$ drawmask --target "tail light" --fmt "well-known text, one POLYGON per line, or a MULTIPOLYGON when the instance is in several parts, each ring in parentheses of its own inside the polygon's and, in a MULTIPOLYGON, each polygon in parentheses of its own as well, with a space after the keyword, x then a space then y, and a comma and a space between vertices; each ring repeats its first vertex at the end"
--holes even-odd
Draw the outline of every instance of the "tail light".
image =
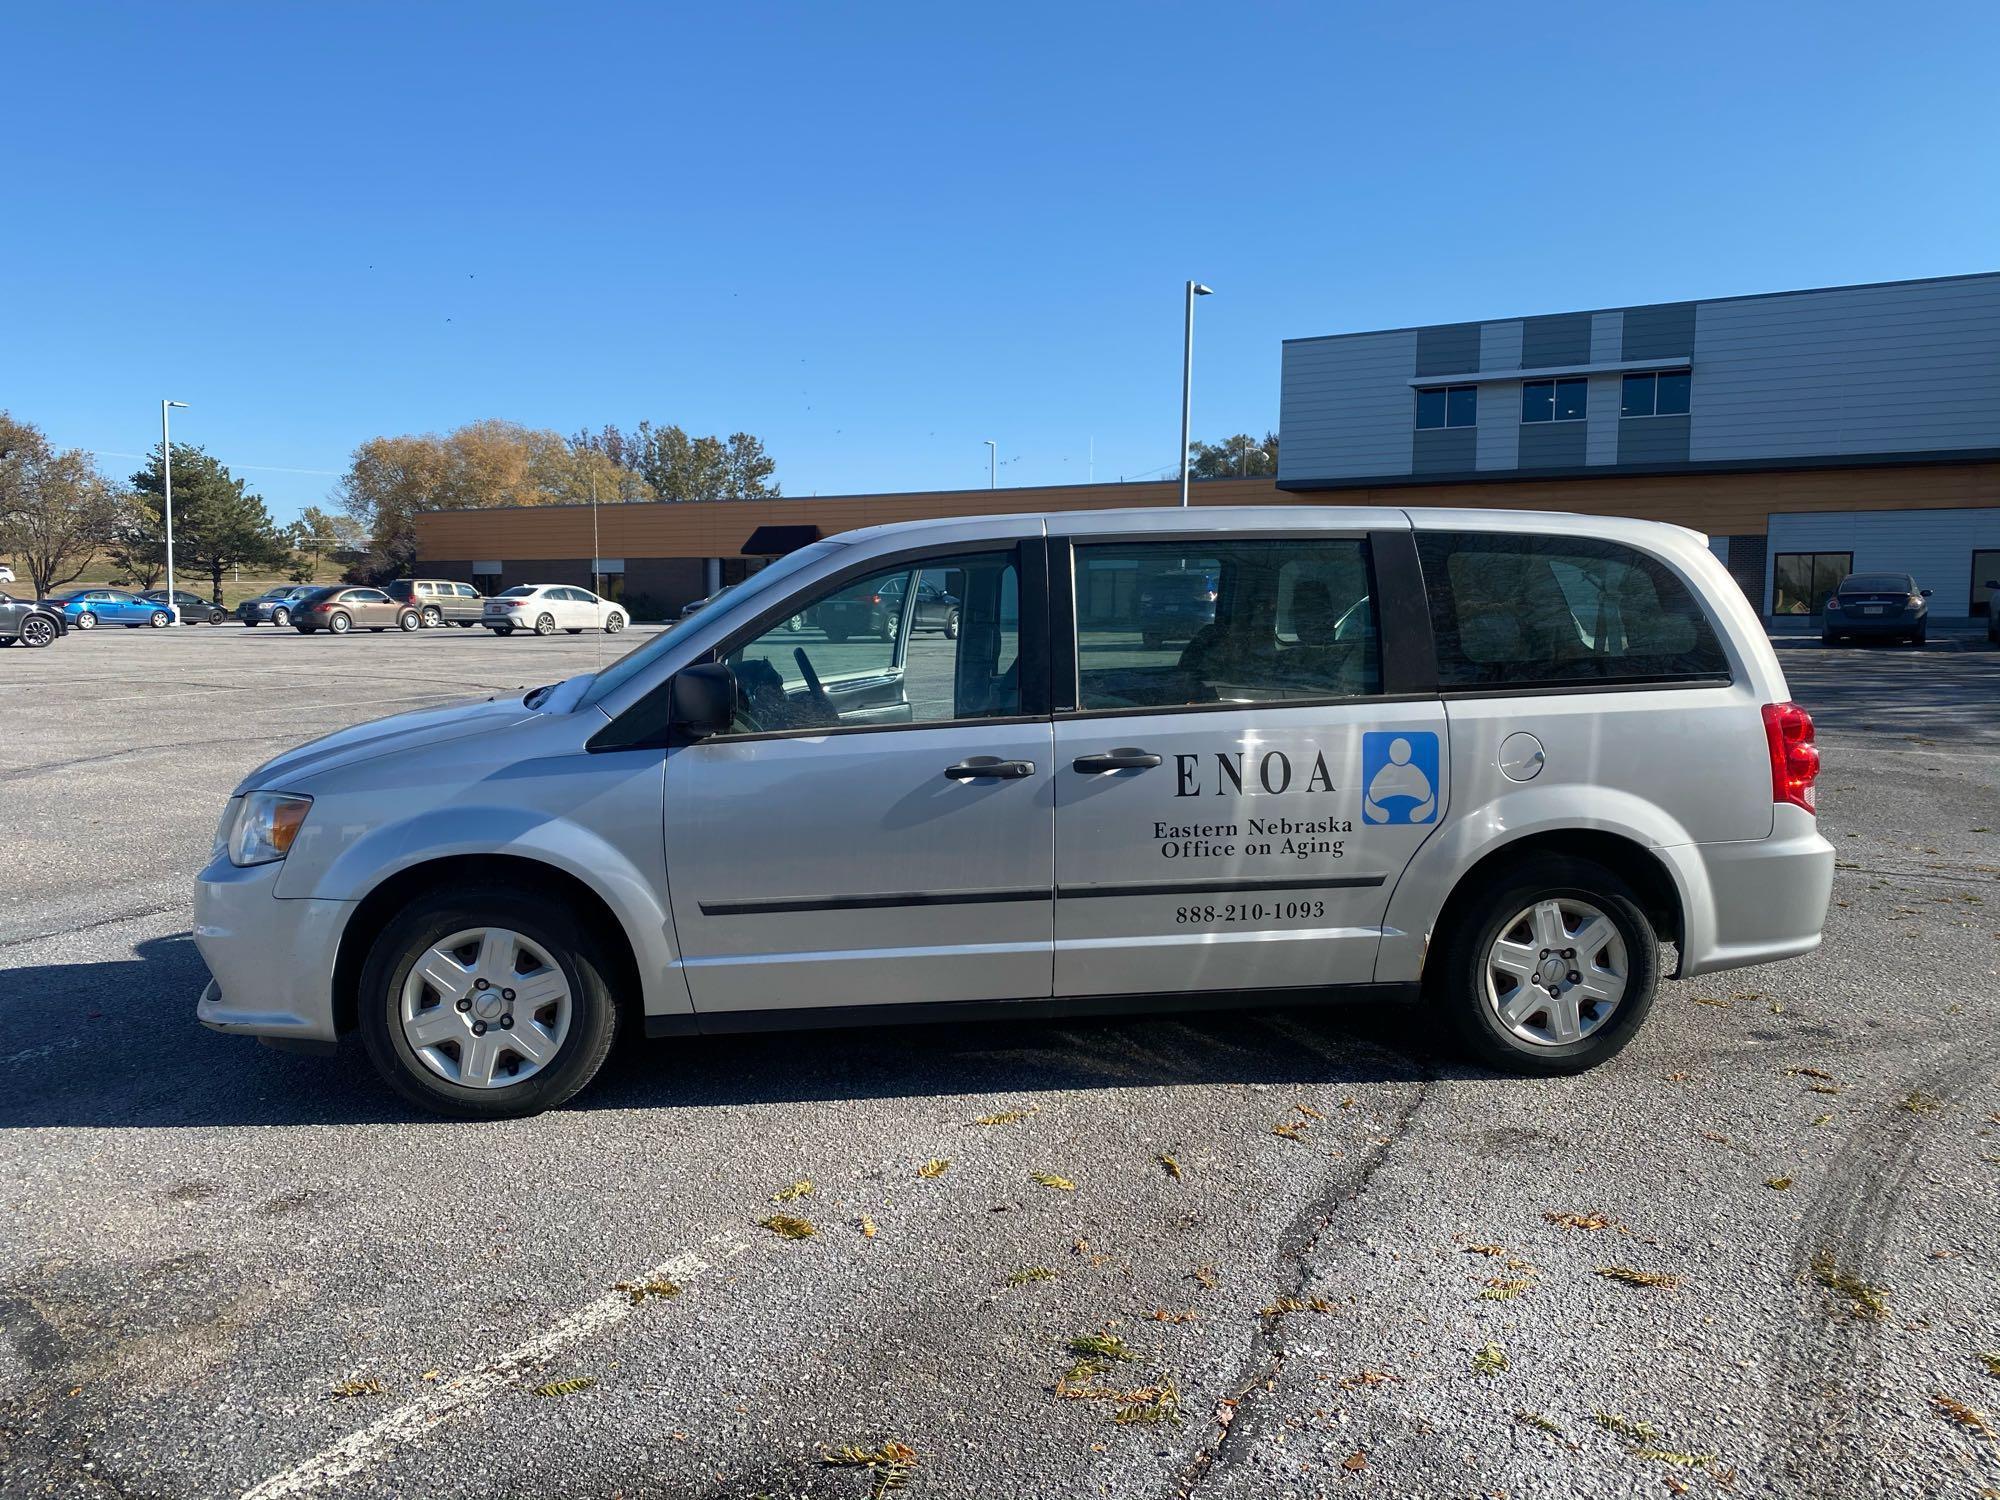
POLYGON ((1825 603, 1825 610, 1832 612, 1836 612, 1842 610, 1842 605, 1840 599, 1836 596, 1830 596, 1825 603))
POLYGON ((1815 783, 1820 772, 1820 756, 1814 741, 1814 727, 1810 714, 1797 703, 1767 704, 1762 709, 1769 751, 1774 802, 1794 805, 1816 813, 1815 783))

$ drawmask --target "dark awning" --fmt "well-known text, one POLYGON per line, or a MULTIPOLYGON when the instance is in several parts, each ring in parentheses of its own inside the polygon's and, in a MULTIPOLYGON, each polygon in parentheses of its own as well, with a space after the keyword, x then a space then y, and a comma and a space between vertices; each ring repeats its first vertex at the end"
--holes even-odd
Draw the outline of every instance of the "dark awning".
POLYGON ((809 524, 796 525, 767 525, 756 528, 743 545, 741 552, 743 556, 770 557, 781 556, 820 540, 821 532, 817 526, 809 524))

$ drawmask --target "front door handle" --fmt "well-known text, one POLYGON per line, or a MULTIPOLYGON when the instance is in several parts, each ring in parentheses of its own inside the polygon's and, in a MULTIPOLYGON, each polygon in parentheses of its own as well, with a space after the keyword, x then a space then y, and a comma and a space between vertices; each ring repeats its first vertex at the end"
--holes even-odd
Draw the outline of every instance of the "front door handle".
POLYGON ((1027 760, 1011 760, 988 756, 975 756, 945 768, 944 775, 949 779, 959 781, 988 778, 999 779, 1019 779, 1031 776, 1035 773, 1035 763, 1027 760))
POLYGON ((1108 752, 1078 757, 1073 762, 1073 769, 1086 774, 1095 774, 1124 770, 1138 770, 1156 767, 1162 764, 1162 756, 1134 747, 1119 747, 1108 752))

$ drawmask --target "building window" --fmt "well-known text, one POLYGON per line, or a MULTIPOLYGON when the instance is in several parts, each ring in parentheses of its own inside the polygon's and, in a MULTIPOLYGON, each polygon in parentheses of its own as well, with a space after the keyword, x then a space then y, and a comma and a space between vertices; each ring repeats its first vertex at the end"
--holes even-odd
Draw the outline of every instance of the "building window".
POLYGON ((1536 380, 1524 382, 1523 389, 1522 423, 1581 421, 1586 419, 1588 382, 1586 378, 1577 377, 1554 380, 1536 380))
POLYGON ((1824 601, 1853 570, 1853 554, 1849 552, 1775 554, 1773 562, 1773 615, 1819 616, 1823 613, 1824 601))
POLYGON ((1626 374, 1623 379, 1621 414, 1623 418, 1686 415, 1690 411, 1691 372, 1683 370, 1626 374))
POLYGON ((1468 384, 1424 389, 1417 391, 1416 427, 1420 430, 1447 428, 1468 428, 1476 425, 1477 401, 1477 386, 1468 384))
POLYGON ((2000 600, 2000 550, 1974 550, 1970 596, 1970 614, 1975 617, 1990 617, 1996 602, 2000 600))

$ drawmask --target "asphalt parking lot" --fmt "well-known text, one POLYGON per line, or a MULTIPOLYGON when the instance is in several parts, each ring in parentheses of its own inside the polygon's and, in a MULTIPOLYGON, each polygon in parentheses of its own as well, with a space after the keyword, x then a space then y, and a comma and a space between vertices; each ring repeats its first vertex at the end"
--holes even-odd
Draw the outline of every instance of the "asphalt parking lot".
POLYGON ((205 972, 188 936, 191 882, 234 781, 269 754, 350 722, 578 673, 636 643, 446 631, 339 639, 223 627, 99 634, 0 661, 0 1492, 25 1496, 867 1496, 895 1478, 912 1497, 2000 1494, 2000 651, 1780 648, 1797 697, 1821 718, 1823 826, 1841 854, 1825 948, 1805 961, 1669 986, 1640 1040, 1605 1070, 1557 1083, 1490 1078, 1435 1050, 1421 1019, 1340 1012, 929 1028, 633 1046, 572 1109, 505 1125, 445 1124, 405 1112, 352 1052, 332 1062, 281 1055, 193 1023, 205 972), (817 1226, 801 1241, 759 1227, 780 1210, 817 1226), (1073 1338, 1118 1340, 1082 1371, 1073 1338), (874 1466, 822 1462, 853 1444, 874 1466))

